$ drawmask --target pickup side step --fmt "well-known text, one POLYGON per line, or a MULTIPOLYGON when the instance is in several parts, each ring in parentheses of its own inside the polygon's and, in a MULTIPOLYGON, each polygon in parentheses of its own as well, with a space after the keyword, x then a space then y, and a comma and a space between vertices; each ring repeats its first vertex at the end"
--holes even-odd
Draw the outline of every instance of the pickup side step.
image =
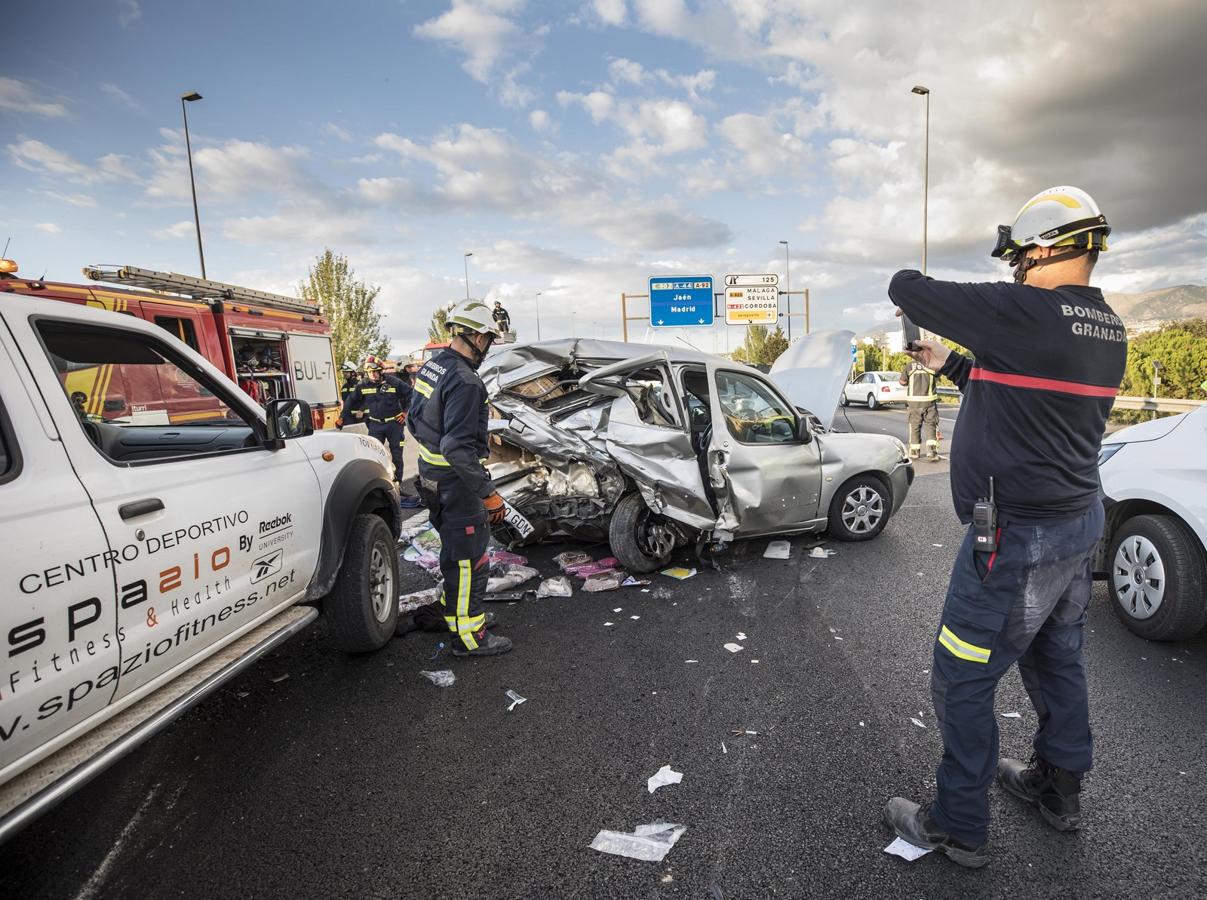
POLYGON ((190 669, 131 707, 69 744, 0 787, 0 844, 40 815, 167 726, 188 709, 213 693, 267 652, 275 648, 311 623, 318 614, 316 607, 292 606, 190 669))

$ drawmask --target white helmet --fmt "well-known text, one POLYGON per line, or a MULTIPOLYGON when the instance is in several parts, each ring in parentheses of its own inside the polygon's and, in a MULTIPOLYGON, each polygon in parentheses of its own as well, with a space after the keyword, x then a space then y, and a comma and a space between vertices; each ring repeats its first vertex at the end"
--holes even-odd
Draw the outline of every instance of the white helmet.
POLYGON ((998 226, 998 243, 990 255, 1008 260, 1033 246, 1049 247, 1068 246, 1084 250, 1104 250, 1111 229, 1093 198, 1083 190, 1070 186, 1056 186, 1041 192, 1030 199, 1020 210, 1012 226, 998 226))
POLYGON ((455 305, 450 311, 447 318, 447 327, 453 335, 467 333, 489 334, 496 338, 502 338, 502 334, 494 320, 492 312, 479 300, 466 300, 455 305))

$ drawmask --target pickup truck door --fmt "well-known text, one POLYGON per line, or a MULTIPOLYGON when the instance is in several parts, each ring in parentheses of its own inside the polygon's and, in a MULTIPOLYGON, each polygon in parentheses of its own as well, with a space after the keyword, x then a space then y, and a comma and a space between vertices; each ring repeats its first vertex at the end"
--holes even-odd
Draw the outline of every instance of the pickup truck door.
MULTIPOLYGON (((46 403, 73 464, 121 561, 116 570, 121 674, 115 698, 143 695, 302 596, 316 567, 320 540, 321 503, 317 477, 298 441, 273 450, 263 446, 257 409, 241 392, 200 357, 152 326, 134 321, 101 324, 64 318, 41 317, 31 328, 47 350, 30 361, 37 383, 47 386, 46 403), (110 367, 126 386, 171 384, 175 397, 187 392, 206 397, 217 408, 211 416, 182 425, 145 424, 126 418, 94 421, 78 414, 64 393, 52 389, 73 370, 90 366, 110 367)), ((163 396, 125 398, 132 403, 163 404, 163 396)))
POLYGON ((804 529, 818 518, 822 479, 819 445, 796 410, 772 384, 753 371, 743 371, 711 362, 708 367, 712 416, 712 434, 709 452, 709 468, 720 505, 736 519, 736 532, 740 537, 804 529))
POLYGON ((83 486, 74 473, 58 433, 24 365, 4 319, 0 321, 0 600, 0 778, 1 783, 85 731, 116 695, 119 669, 118 622, 113 570, 121 561, 114 554, 83 486))

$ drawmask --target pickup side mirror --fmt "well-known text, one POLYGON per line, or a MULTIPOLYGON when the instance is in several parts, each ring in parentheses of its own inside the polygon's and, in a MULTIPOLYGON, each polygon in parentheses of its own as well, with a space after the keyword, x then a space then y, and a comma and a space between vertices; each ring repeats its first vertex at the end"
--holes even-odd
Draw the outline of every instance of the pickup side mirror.
POLYGON ((279 449, 283 441, 313 434, 312 414, 308 402, 299 399, 285 398, 270 401, 266 407, 266 443, 279 449))

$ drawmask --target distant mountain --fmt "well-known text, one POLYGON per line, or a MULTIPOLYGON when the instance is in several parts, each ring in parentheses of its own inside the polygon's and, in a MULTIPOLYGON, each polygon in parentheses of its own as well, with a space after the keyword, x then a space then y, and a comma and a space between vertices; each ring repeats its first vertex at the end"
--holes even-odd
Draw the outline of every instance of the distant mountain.
POLYGON ((1157 322, 1170 322, 1195 318, 1207 318, 1207 285, 1179 285, 1157 290, 1133 294, 1107 294, 1106 299, 1115 312, 1121 316, 1130 327, 1157 322))

